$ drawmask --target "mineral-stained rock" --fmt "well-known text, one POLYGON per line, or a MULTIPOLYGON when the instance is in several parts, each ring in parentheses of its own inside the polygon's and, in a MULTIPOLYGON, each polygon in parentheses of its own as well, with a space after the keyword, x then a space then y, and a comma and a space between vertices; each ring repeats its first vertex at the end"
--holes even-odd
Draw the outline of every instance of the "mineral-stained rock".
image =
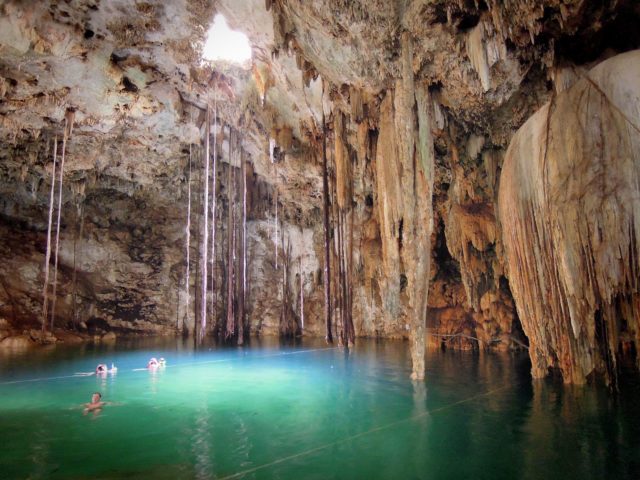
POLYGON ((582 383, 593 372, 603 373, 611 380, 615 380, 616 364, 630 345, 640 347, 640 311, 639 306, 640 252, 640 196, 640 51, 632 51, 607 60, 583 75, 571 88, 559 94, 527 121, 514 137, 507 152, 500 183, 499 208, 510 283, 524 330, 529 338, 533 375, 540 378, 551 368, 559 369, 567 382, 582 383))

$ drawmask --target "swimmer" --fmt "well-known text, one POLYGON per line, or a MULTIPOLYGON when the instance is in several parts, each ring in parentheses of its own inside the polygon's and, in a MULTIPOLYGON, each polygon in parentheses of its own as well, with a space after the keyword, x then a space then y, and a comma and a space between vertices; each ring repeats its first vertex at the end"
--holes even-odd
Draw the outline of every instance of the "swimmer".
POLYGON ((105 378, 108 373, 113 375, 117 373, 117 366, 116 368, 112 362, 111 369, 108 369, 107 364, 98 364, 93 372, 77 372, 73 374, 76 376, 90 376, 94 375, 105 378))
POLYGON ((86 414, 89 412, 93 412, 96 414, 101 411, 101 409, 107 404, 101 400, 101 395, 99 392, 95 392, 91 398, 91 402, 85 404, 85 408, 83 413, 86 414))
POLYGON ((164 358, 162 356, 159 360, 158 365, 160 367, 164 367, 166 366, 166 362, 164 358))
POLYGON ((152 357, 149 361, 147 365, 147 368, 150 369, 155 369, 159 367, 160 365, 158 361, 155 357, 152 357))

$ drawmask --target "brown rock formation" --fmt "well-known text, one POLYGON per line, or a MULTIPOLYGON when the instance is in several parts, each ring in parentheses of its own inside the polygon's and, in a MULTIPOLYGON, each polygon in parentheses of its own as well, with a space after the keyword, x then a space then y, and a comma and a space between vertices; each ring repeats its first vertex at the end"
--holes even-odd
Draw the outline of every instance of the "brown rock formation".
POLYGON ((609 59, 581 76, 574 86, 555 97, 526 122, 513 138, 505 159, 499 198, 500 216, 511 284, 523 327, 529 338, 534 376, 544 376, 549 368, 559 369, 567 382, 582 383, 592 372, 602 372, 614 381, 617 359, 636 346, 640 337, 638 234, 638 178, 640 166, 640 52, 634 51, 609 59))

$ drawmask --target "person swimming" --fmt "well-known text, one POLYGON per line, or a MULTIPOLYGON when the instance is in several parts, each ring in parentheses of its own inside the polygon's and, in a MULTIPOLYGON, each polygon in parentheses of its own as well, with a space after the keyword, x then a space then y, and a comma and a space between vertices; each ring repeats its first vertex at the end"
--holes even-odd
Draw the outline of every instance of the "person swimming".
POLYGON ((95 374, 98 375, 106 375, 108 371, 108 368, 106 364, 98 364, 95 370, 95 374))
POLYGON ((95 392, 91 398, 91 402, 85 404, 84 414, 89 412, 93 412, 96 414, 107 404, 101 400, 101 395, 99 392, 95 392))
POLYGON ((152 357, 149 361, 147 365, 148 370, 149 369, 153 369, 162 368, 166 366, 166 362, 164 358, 162 357, 161 356, 159 360, 154 357, 152 357))

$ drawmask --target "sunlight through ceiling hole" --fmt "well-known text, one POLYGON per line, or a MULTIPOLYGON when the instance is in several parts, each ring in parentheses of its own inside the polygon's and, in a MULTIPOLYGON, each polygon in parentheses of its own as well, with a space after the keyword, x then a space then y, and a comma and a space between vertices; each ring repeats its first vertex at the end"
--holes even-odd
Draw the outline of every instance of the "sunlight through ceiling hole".
POLYGON ((251 58, 251 49, 248 38, 245 34, 230 29, 225 19, 221 14, 217 14, 211 27, 208 32, 206 41, 203 52, 203 58, 206 60, 225 60, 240 63, 244 63, 251 58))

